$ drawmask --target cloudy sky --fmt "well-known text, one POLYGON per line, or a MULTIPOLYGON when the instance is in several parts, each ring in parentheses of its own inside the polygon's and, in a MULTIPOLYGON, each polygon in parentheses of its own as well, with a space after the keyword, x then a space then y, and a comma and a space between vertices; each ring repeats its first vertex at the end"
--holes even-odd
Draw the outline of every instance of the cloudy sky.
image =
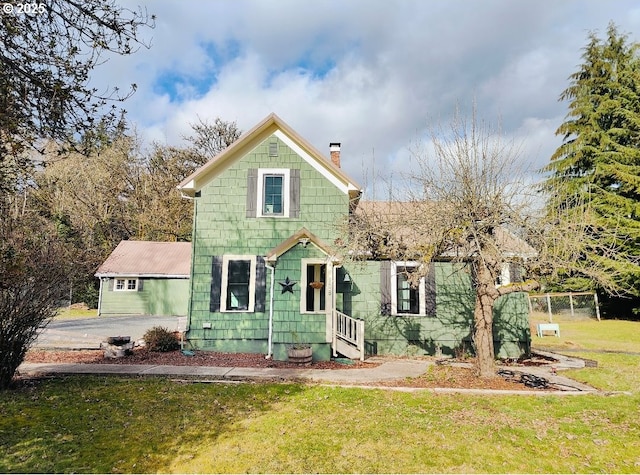
POLYGON ((127 58, 113 58, 96 72, 95 81, 113 86, 136 82, 139 91, 125 104, 130 119, 147 142, 154 141, 177 145, 197 118, 235 121, 245 132, 273 111, 327 156, 329 142, 342 142, 342 167, 365 187, 369 198, 375 197, 372 176, 398 174, 409 167, 408 148, 434 124, 448 123, 457 103, 467 111, 475 99, 480 116, 492 121, 500 120, 505 133, 521 142, 526 159, 534 168, 544 165, 561 140, 553 134, 567 112, 567 105, 557 99, 580 62, 589 31, 604 33, 611 20, 634 41, 640 40, 640 3, 636 0, 204 0, 126 0, 125 6, 141 5, 157 16, 156 28, 143 34, 153 46, 127 58))

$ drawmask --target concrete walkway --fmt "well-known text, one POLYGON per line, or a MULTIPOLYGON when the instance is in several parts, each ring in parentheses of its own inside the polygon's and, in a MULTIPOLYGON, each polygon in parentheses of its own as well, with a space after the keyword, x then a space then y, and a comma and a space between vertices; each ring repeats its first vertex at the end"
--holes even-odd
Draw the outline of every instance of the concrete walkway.
POLYGON ((434 364, 430 361, 406 360, 390 360, 372 368, 338 370, 330 369, 296 368, 262 368, 240 367, 184 366, 111 364, 53 363, 23 363, 17 370, 24 375, 53 374, 84 374, 107 375, 144 376, 162 376, 176 378, 197 379, 234 380, 304 380, 316 382, 329 382, 339 384, 365 384, 373 382, 382 382, 417 377, 425 373, 429 365, 434 364))
MULTIPOLYGON (((178 379, 221 382, 244 381, 306 381, 344 386, 376 387, 376 383, 384 383, 385 389, 390 389, 389 382, 418 377, 426 372, 429 366, 435 364, 432 360, 369 358, 370 362, 379 362, 378 367, 336 370, 305 368, 257 368, 235 367, 185 366, 110 364, 43 363, 23 363, 18 369, 20 374, 30 376, 55 374, 59 375, 86 374, 98 375, 143 376, 159 376, 178 379)), ((531 394, 540 395, 559 394, 564 395, 598 393, 596 389, 556 374, 563 369, 582 367, 579 359, 563 357, 556 364, 534 367, 506 367, 502 369, 543 377, 560 390, 543 390, 517 391, 456 389, 444 388, 437 389, 417 388, 408 388, 401 385, 392 389, 406 391, 428 391, 446 393, 519 394, 531 394)))

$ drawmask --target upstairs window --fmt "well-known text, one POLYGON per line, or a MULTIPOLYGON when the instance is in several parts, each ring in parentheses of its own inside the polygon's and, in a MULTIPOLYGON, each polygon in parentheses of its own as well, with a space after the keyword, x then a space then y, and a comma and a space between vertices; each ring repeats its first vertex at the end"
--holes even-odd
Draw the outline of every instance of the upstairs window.
POLYGON ((290 169, 258 169, 257 207, 260 217, 288 217, 289 213, 290 201, 289 197, 290 191, 290 169))
POLYGON ((248 169, 247 176, 246 217, 251 218, 298 218, 300 214, 300 169, 264 168, 266 169, 248 169))
POLYGON ((282 216, 284 213, 284 174, 263 174, 263 197, 262 216, 282 216))

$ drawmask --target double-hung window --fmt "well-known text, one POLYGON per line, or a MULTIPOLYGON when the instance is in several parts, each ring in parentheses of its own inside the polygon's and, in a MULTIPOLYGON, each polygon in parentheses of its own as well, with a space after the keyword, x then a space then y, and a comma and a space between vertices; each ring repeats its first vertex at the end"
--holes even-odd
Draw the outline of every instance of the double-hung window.
POLYGON ((426 276, 416 279, 416 273, 419 268, 419 263, 410 261, 411 262, 395 262, 391 263, 390 287, 391 307, 391 315, 427 315, 434 316, 436 303, 435 300, 435 277, 433 264, 430 266, 429 271, 426 276))
POLYGON ((265 216, 269 215, 278 216, 282 216, 284 212, 284 175, 280 174, 265 174, 263 177, 263 198, 262 215, 265 216))
POLYGON ((290 169, 258 169, 257 183, 258 187, 257 194, 258 203, 257 209, 260 217, 289 217, 289 211, 290 205, 289 201, 290 191, 290 169))
POLYGON ((221 301, 220 303, 221 311, 238 311, 253 312, 255 304, 256 256, 231 256, 224 256, 222 264, 221 301))
POLYGON ((418 284, 411 284, 411 274, 415 272, 415 267, 403 266, 396 266, 396 311, 400 314, 420 314, 420 293, 424 286, 422 278, 418 284))

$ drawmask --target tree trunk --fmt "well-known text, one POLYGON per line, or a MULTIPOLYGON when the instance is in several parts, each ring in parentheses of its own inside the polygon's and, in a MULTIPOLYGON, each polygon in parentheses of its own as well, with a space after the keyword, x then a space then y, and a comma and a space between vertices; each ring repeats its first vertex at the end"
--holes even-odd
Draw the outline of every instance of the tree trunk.
POLYGON ((476 367, 477 375, 482 378, 489 378, 494 377, 496 373, 495 362, 495 355, 493 337, 493 312, 494 304, 499 295, 495 287, 495 283, 489 269, 482 263, 478 263, 476 270, 476 291, 474 315, 474 336, 476 355, 476 367))
POLYGON ((478 376, 485 378, 489 378, 495 376, 495 364, 494 360, 495 354, 493 339, 493 305, 494 301, 490 296, 476 294, 476 300, 474 312, 474 337, 476 349, 476 368, 478 376))

